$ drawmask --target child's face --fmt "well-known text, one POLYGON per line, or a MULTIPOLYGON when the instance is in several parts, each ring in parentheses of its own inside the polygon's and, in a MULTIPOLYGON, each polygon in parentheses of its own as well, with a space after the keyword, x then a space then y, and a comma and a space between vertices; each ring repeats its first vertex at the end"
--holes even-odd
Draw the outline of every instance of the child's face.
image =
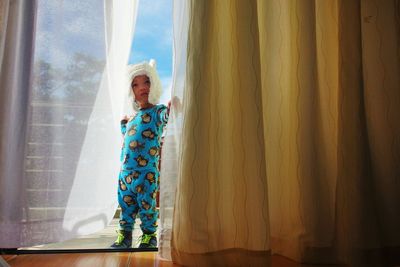
POLYGON ((145 75, 140 75, 135 77, 132 81, 131 85, 136 101, 143 104, 148 103, 148 99, 150 91, 150 87, 151 85, 149 77, 145 75))

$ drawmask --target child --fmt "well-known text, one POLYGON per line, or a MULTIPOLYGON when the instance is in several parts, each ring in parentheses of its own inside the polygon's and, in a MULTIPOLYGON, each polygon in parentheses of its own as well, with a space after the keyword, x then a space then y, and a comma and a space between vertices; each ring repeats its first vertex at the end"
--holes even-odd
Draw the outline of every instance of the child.
POLYGON ((155 68, 155 61, 150 59, 150 63, 145 62, 138 64, 129 66, 129 77, 131 82, 130 91, 130 95, 134 101, 134 108, 137 113, 129 118, 125 116, 121 121, 121 130, 124 137, 124 142, 121 155, 122 166, 119 175, 118 199, 121 210, 121 214, 119 224, 118 239, 110 246, 114 248, 129 248, 132 244, 132 230, 137 213, 141 220, 141 229, 143 233, 139 248, 148 248, 157 247, 157 239, 156 235, 158 212, 156 209, 156 193, 158 189, 158 185, 159 171, 158 167, 160 155, 160 143, 163 129, 167 122, 169 114, 169 105, 156 104, 159 100, 161 93, 161 84, 155 68))

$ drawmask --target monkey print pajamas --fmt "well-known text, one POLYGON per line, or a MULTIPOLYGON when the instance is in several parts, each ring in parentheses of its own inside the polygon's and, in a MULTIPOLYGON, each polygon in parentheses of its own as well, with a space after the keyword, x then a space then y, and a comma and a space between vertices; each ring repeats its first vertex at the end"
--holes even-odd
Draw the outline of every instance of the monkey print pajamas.
POLYGON ((157 228, 157 223, 158 213, 156 209, 156 193, 158 189, 158 185, 159 171, 158 167, 161 136, 163 129, 167 122, 168 118, 167 109, 165 105, 156 105, 150 108, 139 110, 136 115, 130 118, 128 122, 121 122, 121 131, 124 136, 124 142, 121 154, 122 167, 119 176, 118 199, 121 209, 120 230, 132 231, 137 213, 141 220, 141 228, 144 233, 154 233, 157 228))

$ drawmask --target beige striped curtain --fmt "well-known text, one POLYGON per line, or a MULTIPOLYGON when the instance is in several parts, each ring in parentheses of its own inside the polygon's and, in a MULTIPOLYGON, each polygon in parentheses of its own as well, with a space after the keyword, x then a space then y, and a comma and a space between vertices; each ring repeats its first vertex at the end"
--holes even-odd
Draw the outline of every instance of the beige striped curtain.
POLYGON ((400 148, 400 1, 354 0, 258 0, 210 0, 206 1, 190 1, 184 105, 184 119, 180 145, 179 168, 172 231, 172 257, 175 262, 189 266, 269 266, 271 254, 279 254, 299 262, 374 266, 393 263, 400 248, 400 148))

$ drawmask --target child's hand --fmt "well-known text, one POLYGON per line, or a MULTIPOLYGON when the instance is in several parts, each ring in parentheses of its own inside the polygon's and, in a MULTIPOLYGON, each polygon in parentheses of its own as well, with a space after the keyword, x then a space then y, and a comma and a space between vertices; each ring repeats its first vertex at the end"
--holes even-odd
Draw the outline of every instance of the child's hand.
POLYGON ((171 101, 172 100, 168 101, 167 108, 167 113, 169 116, 170 111, 171 101))
POLYGON ((173 108, 174 106, 174 111, 178 113, 181 112, 182 106, 180 99, 176 96, 172 98, 168 103, 168 112, 169 112, 171 104, 172 104, 173 108))
POLYGON ((124 115, 121 120, 121 124, 126 124, 128 122, 129 118, 127 115, 124 115))

